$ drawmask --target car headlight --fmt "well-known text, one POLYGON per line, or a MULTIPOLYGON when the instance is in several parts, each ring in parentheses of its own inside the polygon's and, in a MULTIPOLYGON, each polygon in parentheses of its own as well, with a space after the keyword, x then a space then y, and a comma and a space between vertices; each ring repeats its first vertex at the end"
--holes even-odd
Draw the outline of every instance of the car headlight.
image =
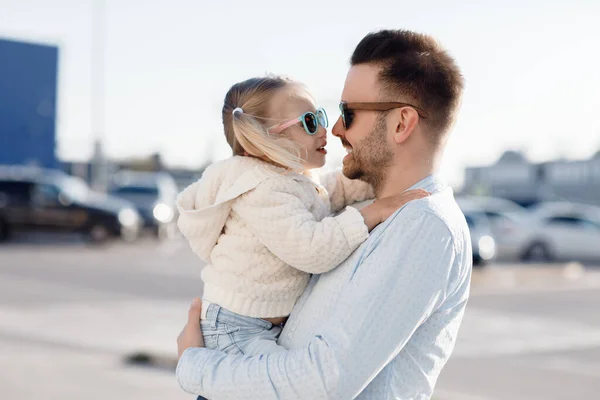
POLYGON ((169 206, 163 203, 159 203, 154 207, 153 211, 153 215, 155 219, 163 223, 166 223, 171 222, 174 217, 174 209, 169 206))
POLYGON ((482 259, 486 260, 490 260, 495 256, 496 250, 495 240, 491 236, 485 235, 480 238, 478 242, 479 254, 482 259))
POLYGON ((125 208, 120 211, 118 215, 118 219, 121 225, 129 227, 134 226, 138 221, 138 213, 133 209, 129 208, 125 208))

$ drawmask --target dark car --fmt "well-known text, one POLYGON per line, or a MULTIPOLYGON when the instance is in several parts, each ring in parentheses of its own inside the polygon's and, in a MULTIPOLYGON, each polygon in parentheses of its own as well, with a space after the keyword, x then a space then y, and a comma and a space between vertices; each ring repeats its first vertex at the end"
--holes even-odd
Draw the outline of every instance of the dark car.
POLYGON ((467 211, 463 210, 470 232, 473 255, 473 265, 476 267, 480 267, 492 262, 496 255, 496 244, 490 228, 489 222, 484 212, 471 210, 467 211))
POLYGON ((174 180, 169 174, 158 172, 121 171, 115 175, 109 192, 113 195, 126 200, 134 204, 144 223, 145 227, 151 230, 160 237, 164 237, 169 236, 176 227, 176 200, 178 189, 174 180))
POLYGON ((92 191, 83 180, 68 175, 59 171, 21 167, 0 167, 0 240, 6 240, 11 232, 20 231, 74 232, 84 234, 93 242, 100 242, 112 237, 121 237, 129 241, 137 238, 140 226, 139 215, 131 204, 123 200, 92 191))

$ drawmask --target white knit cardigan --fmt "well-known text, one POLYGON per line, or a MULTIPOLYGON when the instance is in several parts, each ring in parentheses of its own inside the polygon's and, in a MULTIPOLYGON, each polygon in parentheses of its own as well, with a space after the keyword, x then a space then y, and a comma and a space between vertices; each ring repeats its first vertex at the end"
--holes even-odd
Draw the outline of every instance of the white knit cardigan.
POLYGON ((178 197, 177 203, 180 216, 177 224, 194 252, 207 263, 201 274, 204 284, 203 298, 241 315, 266 318, 288 316, 308 282, 309 274, 328 272, 346 259, 368 236, 368 230, 359 211, 349 206, 339 216, 331 217, 331 213, 339 211, 347 205, 373 197, 372 188, 363 182, 349 180, 338 171, 316 177, 293 173, 251 157, 235 156, 224 161, 216 163, 206 169, 201 179, 184 190, 178 197))

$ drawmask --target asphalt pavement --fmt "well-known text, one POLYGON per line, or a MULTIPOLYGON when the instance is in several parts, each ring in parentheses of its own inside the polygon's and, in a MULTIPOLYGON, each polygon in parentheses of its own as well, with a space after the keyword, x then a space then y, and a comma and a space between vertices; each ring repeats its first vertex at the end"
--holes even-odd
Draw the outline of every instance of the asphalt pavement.
MULTIPOLYGON (((175 338, 184 323, 190 299, 202 295, 201 264, 181 239, 158 242, 146 238, 138 244, 115 243, 105 246, 91 247, 70 237, 54 238, 23 238, 0 246, 0 385, 5 399, 104 399, 190 399, 178 386, 173 376, 172 361, 176 352, 175 338), (126 362, 135 354, 148 355, 158 361, 150 365, 126 362)), ((472 295, 454 354, 440 378, 434 398, 444 400, 544 400, 582 398, 600 398, 600 298, 600 269, 591 266, 498 264, 474 273, 472 295)))

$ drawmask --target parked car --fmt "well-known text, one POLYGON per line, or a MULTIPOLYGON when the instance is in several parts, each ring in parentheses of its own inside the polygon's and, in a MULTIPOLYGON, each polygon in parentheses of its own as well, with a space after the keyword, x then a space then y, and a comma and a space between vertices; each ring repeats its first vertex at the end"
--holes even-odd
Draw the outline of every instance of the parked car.
POLYGON ((457 201, 461 206, 469 206, 469 208, 477 208, 489 212, 493 211, 505 213, 523 213, 528 212, 526 208, 511 200, 499 197, 481 196, 475 196, 470 195, 466 196, 457 197, 457 201))
POLYGON ((84 234, 93 242, 102 242, 111 237, 121 237, 127 240, 134 240, 138 234, 141 221, 139 215, 130 203, 117 198, 92 191, 84 181, 56 170, 52 170, 24 167, 0 167, 0 240, 5 240, 14 231, 76 232, 84 234))
POLYGON ((170 235, 176 228, 175 224, 177 215, 176 200, 178 192, 178 188, 174 179, 169 174, 158 172, 121 171, 114 176, 109 192, 113 195, 126 200, 134 204, 138 212, 143 219, 144 227, 152 230, 157 236, 162 237, 170 235))
POLYGON ((485 265, 493 261, 496 255, 496 243, 491 231, 488 219, 482 211, 463 211, 470 231, 473 255, 473 265, 476 267, 485 265))
POLYGON ((499 198, 483 197, 473 197, 469 196, 456 198, 458 203, 464 213, 475 212, 483 213, 488 221, 492 236, 495 240, 496 250, 496 258, 504 260, 519 260, 522 254, 523 247, 528 241, 531 235, 531 217, 529 212, 523 207, 509 200, 499 198))
POLYGON ((579 261, 600 260, 600 208, 592 206, 565 202, 558 202, 554 203, 542 203, 532 209, 533 231, 521 254, 522 260, 535 261, 552 261, 556 260, 579 261))

